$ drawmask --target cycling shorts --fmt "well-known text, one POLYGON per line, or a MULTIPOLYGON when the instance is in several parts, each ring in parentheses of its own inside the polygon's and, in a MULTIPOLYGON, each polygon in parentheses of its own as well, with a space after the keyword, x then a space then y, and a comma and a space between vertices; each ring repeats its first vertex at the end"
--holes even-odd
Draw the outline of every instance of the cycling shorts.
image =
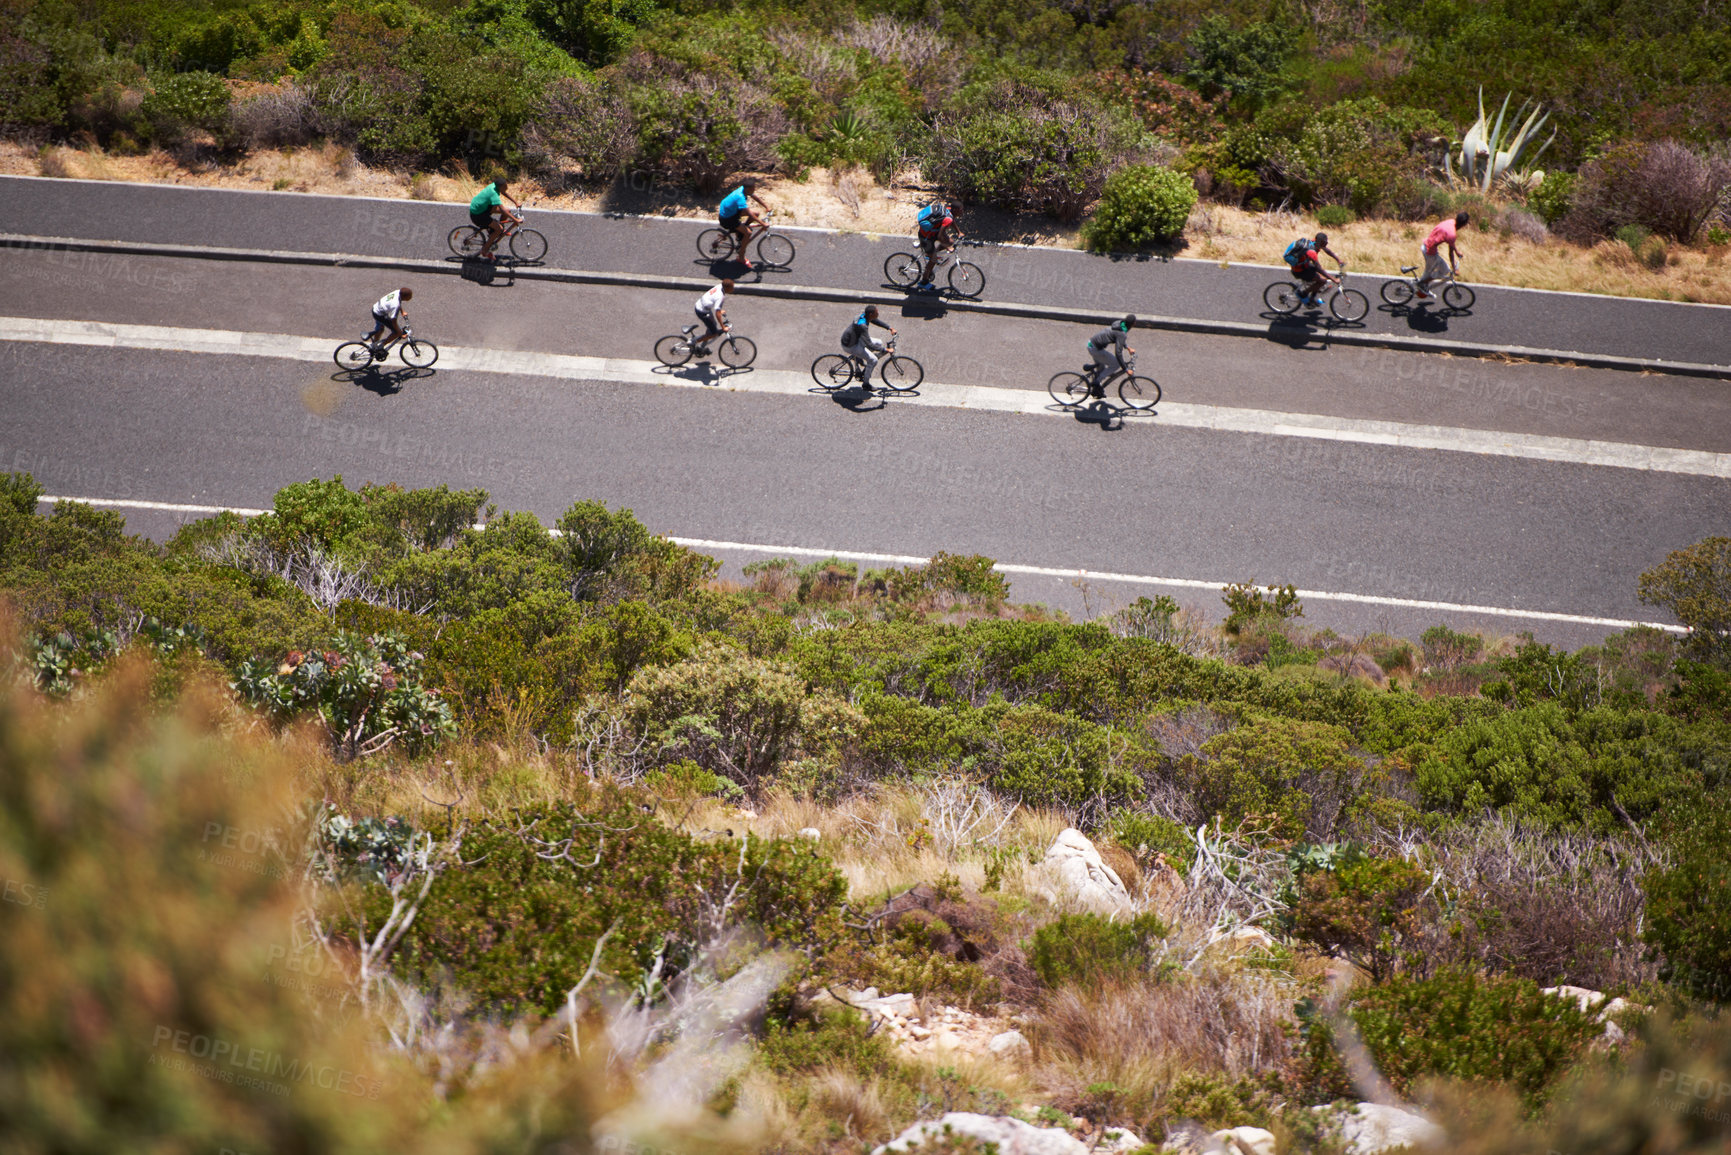
POLYGON ((706 337, 712 337, 718 335, 722 330, 717 320, 714 312, 695 307, 694 313, 706 326, 706 337))
POLYGON ((474 226, 481 229, 489 229, 493 223, 493 218, 490 213, 478 213, 471 211, 469 215, 474 226))
POLYGON ((1292 266, 1292 274, 1295 279, 1308 282, 1321 279, 1324 275, 1324 270, 1318 261, 1311 259, 1300 261, 1292 266))
POLYGON ((928 237, 922 234, 917 237, 919 246, 923 254, 929 258, 936 254, 942 234, 934 234, 928 237))
POLYGON ((719 221, 721 228, 730 232, 737 230, 740 226, 744 218, 743 214, 720 216, 719 221))

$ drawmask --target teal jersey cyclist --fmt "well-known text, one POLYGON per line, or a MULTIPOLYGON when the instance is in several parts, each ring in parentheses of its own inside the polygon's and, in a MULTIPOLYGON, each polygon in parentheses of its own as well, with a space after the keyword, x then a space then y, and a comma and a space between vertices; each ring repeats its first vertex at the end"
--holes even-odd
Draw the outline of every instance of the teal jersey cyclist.
POLYGON ((751 211, 749 201, 754 201, 767 212, 770 208, 756 193, 756 180, 746 179, 742 184, 724 197, 718 206, 719 226, 734 236, 738 247, 739 259, 749 271, 753 266, 745 251, 754 224, 761 230, 765 226, 761 218, 751 211))
POLYGON ((520 215, 512 213, 504 207, 503 201, 508 200, 520 211, 521 205, 507 193, 507 182, 503 177, 483 187, 470 202, 469 210, 472 224, 478 229, 485 230, 486 236, 480 256, 484 260, 495 260, 493 248, 504 234, 503 219, 508 213, 513 221, 521 221, 520 215))

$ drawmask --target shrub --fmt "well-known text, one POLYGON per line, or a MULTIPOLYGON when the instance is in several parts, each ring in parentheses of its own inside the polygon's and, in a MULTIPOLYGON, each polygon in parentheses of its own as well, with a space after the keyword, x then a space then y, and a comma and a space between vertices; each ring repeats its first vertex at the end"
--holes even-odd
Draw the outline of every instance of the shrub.
POLYGON ((1049 988, 1071 985, 1090 987, 1132 976, 1149 968, 1153 943, 1166 935, 1166 929, 1155 914, 1143 914, 1121 924, 1090 912, 1063 915, 1037 930, 1026 948, 1029 964, 1049 988))
POLYGON ((1135 811, 1119 811, 1108 820, 1104 828, 1105 836, 1141 862, 1151 862, 1158 856, 1163 856, 1170 865, 1181 874, 1187 873, 1197 850, 1190 829, 1168 817, 1135 811))
POLYGON ((1151 165, 1131 165, 1116 171, 1107 180, 1099 203, 1082 233, 1088 248, 1097 251, 1134 251, 1181 234, 1198 197, 1195 185, 1187 174, 1151 165))
POLYGON ((968 199, 1012 211, 1036 210, 1066 221, 1078 219, 1087 205, 1099 197, 1109 172, 1121 165, 1138 142, 1139 130, 1126 116, 1084 95, 1063 93, 1013 81, 964 90, 950 111, 937 117, 930 131, 921 170, 927 180, 968 199))
POLYGON ((232 104, 229 113, 228 134, 237 144, 254 149, 288 148, 308 144, 319 135, 318 115, 311 91, 291 79, 260 91, 232 104))
POLYGON ((1360 214, 1394 206, 1407 195, 1407 187, 1425 178, 1429 141, 1448 134, 1448 125, 1433 111, 1389 106, 1373 97, 1360 100, 1342 101, 1300 118, 1285 105, 1258 119, 1258 127, 1274 138, 1269 146, 1266 170, 1276 174, 1301 204, 1323 202, 1346 206, 1360 214))
POLYGON ((636 130, 625 102, 591 80, 563 77, 551 82, 528 110, 522 133, 524 160, 538 170, 554 174, 569 165, 575 167, 585 180, 622 173, 637 150, 636 130))
POLYGON ((250 660, 241 664, 234 686, 246 700, 282 723, 308 711, 317 711, 336 756, 344 761, 371 754, 399 742, 412 754, 436 744, 456 731, 451 708, 420 682, 421 653, 410 651, 401 639, 392 635, 365 637, 339 630, 332 649, 321 652, 290 652, 276 669, 250 660))
POLYGON ((1731 819, 1721 801, 1679 805, 1665 818, 1665 834, 1673 857, 1669 865, 1652 867, 1641 883, 1647 899, 1645 940, 1661 953, 1664 977, 1702 998, 1724 1003, 1731 994, 1731 819))
POLYGON ((775 147, 791 126, 785 111, 763 88, 725 72, 694 71, 673 62, 639 53, 621 67, 620 76, 639 136, 636 163, 647 172, 686 184, 706 194, 718 191, 729 176, 740 171, 767 170, 778 162, 775 147))
POLYGON ((1559 223, 1559 230, 1573 239, 1589 241, 1612 235, 1625 226, 1638 225, 1674 241, 1689 243, 1718 208, 1731 186, 1731 153, 1699 154, 1672 140, 1654 143, 1631 142, 1618 145, 1581 168, 1570 211, 1559 223))
MULTIPOLYGON (((955 555, 940 551, 924 565, 889 571, 884 577, 887 592, 894 601, 909 603, 942 603, 970 605, 993 610, 1008 598, 1010 587, 1006 578, 995 569, 995 560, 981 555, 955 555)), ((806 577, 801 571, 801 597, 805 597, 806 577)))
POLYGON ((144 100, 140 110, 160 138, 172 141, 181 138, 190 131, 201 130, 213 133, 220 131, 227 123, 231 97, 229 90, 220 77, 208 72, 188 72, 166 76, 156 82, 151 92, 144 100))
POLYGON ((1344 226, 1353 222, 1357 219, 1357 214, 1349 207, 1342 205, 1321 205, 1315 212, 1316 220, 1320 226, 1327 228, 1344 226))
POLYGON ((1248 721, 1205 742, 1199 755, 1185 755, 1173 772, 1202 819, 1219 816, 1230 826, 1250 817, 1271 821, 1280 836, 1295 837, 1307 834, 1316 842, 1331 838, 1372 798, 1361 792, 1366 774, 1364 764, 1349 751, 1349 733, 1338 726, 1269 716, 1248 721))
POLYGON ((1283 25, 1261 22, 1236 30, 1224 14, 1212 13, 1204 17, 1186 43, 1191 60, 1185 76, 1209 95, 1224 93, 1254 105, 1267 100, 1285 87, 1285 59, 1297 45, 1294 34, 1283 25))
POLYGON ((1370 856, 1351 851, 1323 856, 1293 853, 1294 879, 1287 901, 1285 929, 1330 954, 1342 956, 1368 972, 1374 982, 1388 977, 1416 945, 1421 931, 1438 906, 1429 893, 1433 882, 1425 871, 1405 860, 1370 856))
POLYGON ((1547 171, 1538 186, 1527 196, 1528 204, 1547 226, 1555 225, 1567 215, 1571 208, 1578 179, 1576 174, 1557 170, 1547 171))
MULTIPOLYGON (((1532 980, 1491 976, 1453 967, 1428 978, 1394 977, 1377 986, 1356 990, 1347 1011, 1378 1070, 1397 1092, 1407 1097, 1426 1078, 1445 1078, 1469 1082, 1494 1081, 1509 1084, 1530 1110, 1541 1106, 1605 1030, 1593 1015, 1581 1011, 1574 1000, 1545 995, 1532 980)), ((1350 1095, 1352 1085, 1334 1048, 1333 1027, 1313 1012, 1306 1017, 1302 1080, 1320 1096, 1350 1095)))
POLYGON ((1107 732, 1093 723, 1030 703, 1001 710, 988 706, 981 719, 996 722, 996 732, 987 738, 980 761, 985 765, 988 785, 1005 796, 1029 806, 1062 806, 1072 810, 1131 799, 1141 794, 1141 780, 1121 755, 1113 759, 1107 732))
POLYGON ((1669 609, 1690 632, 1685 646, 1693 656, 1705 662, 1731 667, 1731 537, 1708 537, 1687 548, 1671 552, 1661 564, 1640 574, 1638 589, 1641 602, 1669 609))
POLYGON ((1280 621, 1303 616, 1303 609, 1293 585, 1266 587, 1267 595, 1255 588, 1253 583, 1236 583, 1223 589, 1222 599, 1229 611, 1222 628, 1230 635, 1236 635, 1258 619, 1267 618, 1280 621))

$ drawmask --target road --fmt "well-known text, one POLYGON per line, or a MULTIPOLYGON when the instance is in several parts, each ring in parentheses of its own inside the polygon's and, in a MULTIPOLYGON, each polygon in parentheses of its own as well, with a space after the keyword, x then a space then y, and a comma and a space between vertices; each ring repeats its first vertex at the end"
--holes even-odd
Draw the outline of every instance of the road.
MULTIPOLYGON (((435 258, 444 254, 447 231, 467 221, 461 206, 423 202, 0 176, 0 232, 376 256, 435 258)), ((1359 284, 1375 306, 1363 324, 1368 332, 1731 366, 1731 308, 1477 286, 1478 299, 1470 315, 1444 316, 1430 309, 1394 310, 1380 304, 1376 289, 1382 278, 1366 276, 1359 284)), ((994 246, 967 251, 987 272, 987 299, 1099 310, 1102 317, 1125 312, 1220 321, 1269 322, 1271 339, 1282 340, 1289 330, 1264 316, 1261 293, 1279 270, 1187 260, 1113 260, 1068 250, 994 246)), ((546 211, 534 213, 533 222, 550 240, 549 266, 687 276, 708 274, 693 245, 704 222, 546 211)), ((885 257, 908 244, 905 238, 798 230, 799 254, 790 271, 766 274, 766 280, 832 288, 881 288, 885 257)))
MULTIPOLYGON (((1731 480, 1715 477, 1337 440, 1327 434, 1257 434, 1161 425, 1161 417, 1102 422, 1059 413, 972 410, 945 403, 945 386, 986 385, 1035 397, 1076 336, 1072 326, 967 315, 891 317, 935 384, 922 404, 858 396, 656 387, 602 368, 590 379, 558 379, 524 369, 537 352, 642 362, 654 337, 689 318, 689 293, 572 285, 477 286, 454 278, 426 278, 413 306, 415 327, 449 347, 498 351, 497 372, 446 367, 415 381, 343 380, 328 363, 279 355, 265 338, 225 354, 0 340, 0 469, 30 469, 55 495, 259 508, 287 482, 341 473, 347 480, 485 486, 504 509, 530 509, 547 522, 580 497, 631 507, 658 533, 715 542, 898 555, 977 551, 1016 565, 1205 582, 1291 581, 1308 590, 1619 619, 1660 618, 1634 598, 1635 578, 1671 550, 1730 528, 1731 480)), ((1235 338, 1152 334, 1171 403, 1307 415, 1342 425, 1370 418, 1460 429, 1731 453, 1731 398, 1715 382, 1331 347, 1297 351, 1235 338)), ((385 275, 375 271, 156 258, 101 263, 84 254, 13 252, 0 255, 10 317, 163 326, 175 332, 287 334, 334 342, 359 330, 385 275)), ((1592 624, 1322 600, 1306 603, 1312 625, 1414 633, 1439 620, 1577 645, 1609 632, 1592 624)), ((739 299, 733 317, 760 342, 762 375, 802 371, 848 319, 843 305, 739 299)), ((1013 577, 1014 596, 1088 612, 1161 591, 1156 585, 1026 574, 1013 577)), ((182 515, 129 507, 133 527, 162 537, 182 515)), ((1190 585, 1164 590, 1218 618, 1218 596, 1190 585)), ((730 569, 774 549, 722 548, 730 569)))

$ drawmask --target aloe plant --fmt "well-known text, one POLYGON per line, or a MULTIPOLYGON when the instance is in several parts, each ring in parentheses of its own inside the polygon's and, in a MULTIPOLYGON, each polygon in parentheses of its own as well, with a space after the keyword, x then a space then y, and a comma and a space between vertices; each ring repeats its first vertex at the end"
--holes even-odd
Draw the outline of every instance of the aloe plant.
MULTIPOLYGON (((1512 176, 1517 165, 1534 163, 1555 138, 1555 132, 1534 150, 1528 150, 1549 117, 1540 107, 1525 99, 1512 118, 1506 117, 1512 94, 1507 94, 1494 123, 1490 124, 1486 115, 1481 87, 1479 94, 1479 116, 1459 142, 1461 174, 1463 179, 1489 193, 1494 181, 1506 173, 1512 176)), ((1445 155, 1445 164, 1451 181, 1456 176, 1451 156, 1445 155)))

